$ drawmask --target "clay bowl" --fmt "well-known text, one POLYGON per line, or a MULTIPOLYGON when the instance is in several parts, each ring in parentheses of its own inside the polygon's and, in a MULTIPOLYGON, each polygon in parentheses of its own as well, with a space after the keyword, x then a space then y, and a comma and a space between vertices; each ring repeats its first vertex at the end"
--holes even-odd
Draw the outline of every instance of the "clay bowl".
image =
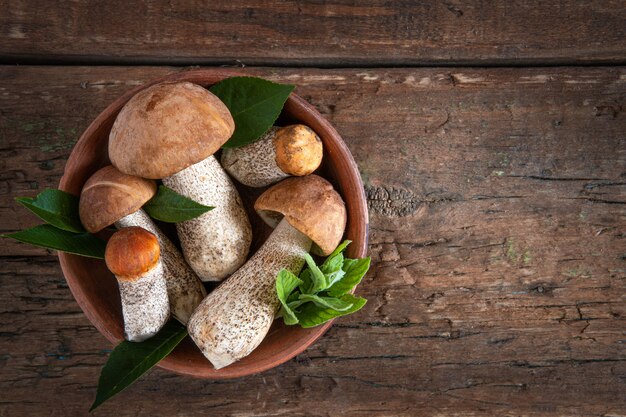
MULTIPOLYGON (((333 183, 346 202, 348 218, 345 238, 353 241, 346 254, 351 258, 366 257, 368 230, 368 219, 366 202, 359 172, 350 152, 336 130, 309 104, 295 94, 291 94, 278 121, 285 123, 301 122, 313 128, 323 141, 325 149, 324 162, 318 173, 333 183)), ((203 378, 215 379, 234 378, 260 372, 278 366, 306 349, 331 326, 332 322, 310 329, 283 325, 281 320, 277 320, 263 342, 251 355, 223 369, 215 370, 188 337, 166 358, 159 363, 160 367, 180 374, 203 378)), ((67 162, 59 188, 78 196, 84 183, 96 170, 109 163, 107 148, 110 129, 120 109, 134 94, 150 85, 163 81, 188 81, 207 87, 225 78, 244 74, 233 70, 206 69, 178 73, 151 81, 126 93, 111 104, 92 122, 76 144, 67 162)), ((59 253, 61 267, 74 297, 88 318, 105 337, 115 344, 123 340, 123 324, 119 294, 115 278, 107 269, 103 261, 63 253, 59 253)), ((240 186, 240 192, 249 210, 255 238, 251 250, 251 254, 257 249, 270 231, 249 208, 260 191, 240 186)), ((171 226, 167 231, 172 234, 171 226)))

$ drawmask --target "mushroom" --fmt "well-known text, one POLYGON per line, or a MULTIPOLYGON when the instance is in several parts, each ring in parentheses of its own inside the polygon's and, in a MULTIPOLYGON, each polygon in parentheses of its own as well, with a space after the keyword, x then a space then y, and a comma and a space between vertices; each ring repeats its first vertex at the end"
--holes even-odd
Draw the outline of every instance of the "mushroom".
POLYGON ((156 84, 141 91, 131 98, 116 118, 109 137, 109 156, 114 166, 124 173, 152 179, 162 178, 164 184, 179 193, 205 205, 214 206, 213 210, 194 219, 176 224, 184 256, 191 267, 203 281, 219 281, 232 273, 245 262, 251 241, 251 227, 240 197, 231 180, 212 155, 228 140, 234 131, 234 122, 228 109, 218 98, 203 87, 188 82, 156 84))
POLYGON ((302 176, 311 174, 319 167, 323 156, 323 148, 321 140, 313 130, 305 125, 298 124, 284 127, 271 127, 259 140, 238 148, 227 148, 222 151, 221 162, 225 170, 238 181, 245 185, 253 187, 262 187, 270 185, 290 176, 302 176))
POLYGON ((95 233, 114 223, 118 229, 134 226, 140 226, 156 236, 159 242, 164 269, 163 273, 166 281, 172 315, 182 323, 186 324, 193 311, 206 295, 206 291, 201 281, 185 261, 183 256, 170 240, 141 208, 145 203, 153 197, 156 191, 156 185, 154 181, 122 173, 110 165, 99 170, 91 176, 85 184, 80 195, 79 210, 80 219, 88 232, 95 233))
POLYGON ((276 227, 259 250, 239 270, 206 297, 194 312, 188 324, 189 334, 205 356, 218 370, 250 354, 261 342, 267 333, 276 315, 279 305, 275 289, 276 275, 284 268, 297 275, 304 265, 304 257, 314 243, 320 247, 325 254, 329 254, 336 248, 343 234, 346 222, 346 210, 342 199, 329 182, 316 175, 288 178, 266 190, 256 201, 255 209, 268 224, 276 227))
POLYGON ((107 266, 115 275, 119 285, 124 323, 125 338, 130 341, 139 342, 148 339, 157 333, 167 321, 170 313, 166 286, 160 254, 159 244, 155 235, 140 227, 129 227, 120 230, 113 234, 106 246, 105 259, 107 266))

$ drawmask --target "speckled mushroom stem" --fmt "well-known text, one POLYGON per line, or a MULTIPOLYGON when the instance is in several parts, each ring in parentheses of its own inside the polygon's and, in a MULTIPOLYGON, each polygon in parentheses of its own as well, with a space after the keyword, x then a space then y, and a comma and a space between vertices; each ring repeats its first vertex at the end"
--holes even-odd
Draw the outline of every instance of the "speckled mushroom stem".
POLYGON ((191 267, 203 281, 219 281, 231 274, 245 262, 252 237, 251 226, 238 192, 228 176, 214 157, 210 156, 202 161, 182 170, 172 176, 163 179, 163 183, 178 193, 202 204, 214 207, 214 209, 194 219, 176 224, 184 256, 191 267))
POLYGON ((118 220, 115 225, 118 229, 133 226, 139 226, 154 234, 157 238, 161 249, 161 256, 171 312, 174 317, 183 324, 187 324, 192 313, 206 295, 206 291, 201 281, 187 263, 178 249, 143 210, 139 210, 118 220))
POLYGON ((140 342, 153 336, 161 329, 168 319, 170 311, 167 299, 167 290, 162 263, 160 259, 155 266, 136 280, 127 280, 122 277, 117 276, 121 298, 122 309, 124 321, 125 338, 130 341, 140 342))
POLYGON ((277 312, 279 304, 275 289, 275 282, 278 272, 284 268, 298 275, 304 264, 304 256, 310 249, 312 242, 308 237, 291 226, 286 220, 282 220, 263 245, 246 264, 215 290, 207 296, 193 314, 188 324, 189 334, 205 356, 218 370, 250 354, 261 342, 269 330, 277 312))
POLYGON ((247 145, 237 148, 227 148, 222 151, 221 162, 225 170, 238 181, 243 184, 252 187, 263 187, 272 184, 290 176, 290 175, 282 171, 276 163, 276 151, 274 143, 274 136, 278 128, 272 126, 260 139, 247 145))

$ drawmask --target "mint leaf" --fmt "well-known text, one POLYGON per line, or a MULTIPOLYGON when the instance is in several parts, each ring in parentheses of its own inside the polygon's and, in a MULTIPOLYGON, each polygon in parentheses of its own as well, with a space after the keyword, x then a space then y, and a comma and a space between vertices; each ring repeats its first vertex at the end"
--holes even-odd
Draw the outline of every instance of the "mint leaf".
POLYGON ((55 189, 45 189, 34 198, 28 197, 17 197, 15 200, 46 222, 60 229, 67 231, 81 233, 86 231, 79 220, 79 198, 73 195, 63 191, 55 189))
POLYGON ((288 97, 295 87, 294 85, 279 84, 256 77, 233 77, 224 80, 212 86, 209 90, 219 98, 229 108, 235 123, 235 130, 233 136, 222 146, 226 148, 239 147, 255 141, 271 127, 279 116, 288 97))
POLYGON ((334 309, 321 307, 313 303, 305 303, 296 314, 300 325, 304 328, 310 328, 324 323, 334 318, 350 314, 355 312, 362 308, 366 304, 367 300, 361 297, 355 297, 350 294, 345 294, 338 298, 342 301, 353 305, 350 308, 344 311, 338 311, 334 309))
POLYGON ((310 301, 319 307, 328 308, 341 312, 349 309, 352 307, 353 303, 348 302, 334 297, 325 297, 316 295, 304 294, 300 294, 299 299, 304 302, 310 301))
POLYGON ((365 258, 355 260, 351 259, 346 259, 342 268, 345 274, 342 278, 330 286, 327 290, 329 295, 336 297, 346 294, 351 291, 354 287, 360 283, 363 277, 369 269, 371 260, 369 256, 365 258))
POLYGON ((310 254, 305 254, 306 267, 300 274, 299 280, 292 274, 288 275, 282 271, 277 278, 277 291, 282 304, 279 314, 287 325, 298 324, 305 328, 317 326, 333 318, 352 313, 363 307, 367 300, 363 298, 354 296, 348 293, 362 280, 370 265, 370 257, 356 260, 344 258, 343 252, 351 242, 347 240, 339 245, 328 257, 319 268, 310 254))
POLYGON ((299 285, 299 289, 301 293, 309 293, 313 285, 313 281, 311 277, 311 271, 307 268, 306 268, 301 272, 299 277, 302 282, 303 283, 299 285))
POLYGON ((187 329, 177 321, 171 320, 153 337, 140 343, 124 341, 117 345, 110 355, 107 362, 102 370, 99 380, 96 398, 89 411, 92 411, 104 402, 130 385, 142 375, 170 353, 187 335, 187 329))
POLYGON ((276 289, 277 295, 281 303, 281 309, 279 313, 283 318, 285 324, 289 325, 298 324, 298 319, 288 304, 288 299, 293 290, 303 282, 300 279, 288 270, 283 269, 277 274, 276 285, 276 289))
POLYGON ((309 253, 305 254, 305 259, 309 269, 312 282, 312 286, 308 288, 307 294, 314 294, 327 288, 328 286, 328 282, 324 274, 315 263, 315 262, 309 253))
POLYGON ((333 285, 341 280, 342 280, 346 273, 340 267, 340 269, 336 271, 329 274, 326 274, 327 278, 328 284, 327 288, 329 288, 333 286, 333 285))
POLYGON ((33 245, 79 255, 96 258, 103 259, 105 254, 106 242, 88 233, 75 233, 60 229, 49 224, 45 224, 28 229, 12 233, 0 235, 2 237, 12 238, 21 242, 28 243, 33 245))
POLYGON ((159 185, 157 194, 142 207, 147 212, 149 216, 155 219, 166 222, 173 223, 181 222, 195 218, 213 209, 214 207, 205 206, 177 193, 173 190, 163 185, 159 185))
POLYGON ((351 242, 350 240, 345 240, 329 255, 320 268, 322 272, 326 274, 334 272, 342 268, 344 257, 342 253, 351 242))

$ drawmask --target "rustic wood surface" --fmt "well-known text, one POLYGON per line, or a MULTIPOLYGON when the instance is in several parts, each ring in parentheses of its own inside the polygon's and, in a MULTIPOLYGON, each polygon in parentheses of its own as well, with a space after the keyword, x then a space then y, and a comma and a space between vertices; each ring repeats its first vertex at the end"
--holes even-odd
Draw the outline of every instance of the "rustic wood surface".
MULTIPOLYGON (((220 416, 607 415, 626 415, 626 113, 626 68, 463 68, 338 70, 249 68, 242 72, 296 84, 298 93, 312 103, 338 128, 354 155, 365 181, 370 209, 372 268, 357 292, 370 300, 362 312, 338 320, 335 326, 307 351, 280 367, 253 377, 217 382, 185 378, 157 369, 95 412, 95 416, 220 416)), ((49 251, 0 239, 0 416, 84 416, 94 397, 98 376, 111 347, 81 313, 63 279, 56 256, 49 251)), ((133 86, 180 69, 161 67, 56 67, 0 66, 0 231, 13 231, 39 222, 12 201, 15 195, 33 195, 45 187, 57 187, 69 151, 82 130, 109 102, 133 86)))
POLYGON ((115 1, 73 1, 56 8, 47 0, 0 0, 0 56, 4 63, 45 62, 124 63, 196 64, 213 65, 237 60, 248 65, 311 65, 315 66, 461 64, 527 64, 624 63, 626 59, 626 2, 622 0, 562 0, 558 1, 520 0, 473 1, 461 0, 394 1, 380 0, 285 1, 281 0, 239 2, 230 0, 199 1, 177 0, 141 2, 115 1))

